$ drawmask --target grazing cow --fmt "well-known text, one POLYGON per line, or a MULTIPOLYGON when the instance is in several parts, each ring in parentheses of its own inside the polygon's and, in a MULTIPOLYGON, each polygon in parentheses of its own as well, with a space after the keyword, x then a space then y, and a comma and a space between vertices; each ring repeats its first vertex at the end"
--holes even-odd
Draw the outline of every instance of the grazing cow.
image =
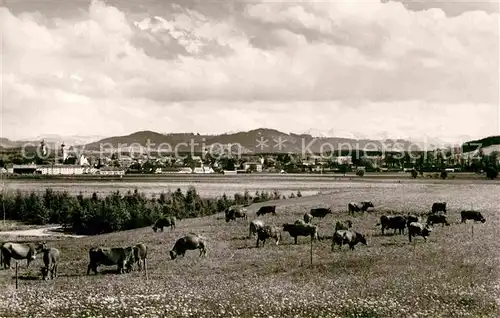
POLYGON ((474 220, 472 221, 477 222, 479 221, 483 223, 485 223, 486 220, 485 219, 480 212, 476 211, 468 210, 463 210, 465 211, 461 211, 461 223, 466 223, 467 220, 474 220))
POLYGON ((450 225, 447 220, 447 216, 444 214, 432 214, 428 216, 426 224, 431 225, 437 224, 441 223, 444 228, 444 224, 445 225, 449 226, 450 225))
POLYGON ((199 257, 206 255, 206 239, 198 234, 193 233, 189 233, 183 237, 179 238, 170 252, 170 256, 173 261, 178 256, 185 256, 185 252, 188 250, 194 250, 199 249, 200 251, 199 257))
POLYGON ((97 273, 98 266, 103 265, 108 266, 112 266, 116 265, 119 273, 124 273, 127 268, 129 268, 129 263, 134 262, 133 247, 129 246, 130 247, 114 247, 110 248, 102 247, 94 247, 89 249, 89 259, 90 259, 87 271, 87 275, 89 275, 91 269, 96 275, 97 273))
POLYGON ((264 221, 256 219, 256 220, 251 221, 250 225, 249 226, 249 237, 251 237, 257 233, 257 231, 265 225, 264 221))
POLYGON ((281 233, 277 227, 269 225, 262 226, 264 227, 258 229, 257 234, 257 241, 256 245, 257 249, 259 246, 259 242, 262 241, 262 246, 266 245, 265 244, 266 239, 271 238, 275 239, 276 243, 274 244, 278 245, 280 240, 281 240, 281 233))
POLYGON ((30 263, 36 259, 36 255, 42 252, 45 247, 45 242, 39 243, 35 245, 34 243, 27 243, 27 244, 12 242, 6 242, 1 245, 0 250, 0 265, 3 264, 5 269, 10 268, 10 262, 12 258, 18 260, 27 259, 27 268, 29 268, 30 263))
POLYGON ((141 243, 138 244, 132 247, 133 251, 133 260, 129 261, 127 265, 127 269, 130 273, 134 264, 137 263, 138 265, 138 270, 141 272, 142 268, 146 269, 147 247, 145 244, 141 243))
POLYGON ((312 219, 313 219, 313 215, 312 215, 309 213, 305 213, 303 217, 304 222, 307 223, 311 223, 312 219))
POLYGON ((332 212, 330 208, 312 208, 310 211, 310 213, 313 217, 318 218, 323 218, 328 214, 332 214, 332 212))
POLYGON ((441 211, 445 213, 446 213, 446 202, 434 202, 432 206, 432 213, 435 213, 441 211))
POLYGON ((341 249, 343 244, 348 244, 350 249, 354 251, 354 246, 359 243, 361 243, 365 245, 367 245, 366 239, 364 235, 355 231, 351 230, 337 230, 339 231, 335 231, 333 235, 332 240, 331 250, 334 251, 334 247, 335 245, 339 245, 339 249, 341 249))
POLYGON ((288 232, 294 239, 294 244, 297 244, 297 240, 298 236, 310 236, 312 240, 313 239, 318 239, 318 228, 316 225, 306 224, 300 224, 296 223, 292 224, 287 223, 283 224, 283 230, 284 232, 288 232))
POLYGON ((386 234, 384 233, 385 229, 394 229, 395 234, 397 229, 398 230, 400 234, 404 234, 404 231, 406 227, 406 223, 407 219, 403 216, 399 215, 391 216, 384 215, 380 217, 380 223, 376 225, 381 225, 381 227, 382 235, 386 234))
POLYGON ((339 230, 347 230, 351 228, 352 228, 352 221, 348 220, 343 220, 345 221, 337 221, 335 225, 335 229, 334 230, 335 232, 339 230))
POLYGON ((422 224, 418 222, 413 222, 409 224, 408 228, 409 242, 412 242, 412 237, 417 236, 421 236, 424 238, 424 242, 425 241, 432 231, 432 227, 430 225, 426 224, 425 226, 422 224))
POLYGON ((155 233, 159 228, 162 233, 164 227, 169 227, 169 225, 171 229, 175 229, 176 225, 176 221, 177 221, 175 216, 170 216, 172 217, 163 217, 157 220, 153 226, 152 228, 155 233))
POLYGON ((236 220, 238 218, 242 218, 246 220, 247 219, 246 208, 243 207, 238 205, 236 205, 228 208, 225 212, 225 218, 226 222, 228 222, 232 220, 236 220))
POLYGON ((358 203, 356 202, 352 202, 348 203, 348 209, 349 213, 360 212, 365 212, 371 207, 373 208, 374 206, 372 202, 370 201, 363 201, 358 203))
POLYGON ((269 213, 273 213, 271 214, 276 215, 276 206, 263 206, 261 207, 260 207, 256 214, 258 215, 256 216, 264 215, 269 213))
POLYGON ((47 281, 49 272, 50 272, 50 279, 53 279, 57 277, 57 269, 60 257, 60 251, 56 248, 50 247, 52 248, 45 248, 43 251, 43 259, 44 265, 41 269, 42 275, 42 279, 47 281))

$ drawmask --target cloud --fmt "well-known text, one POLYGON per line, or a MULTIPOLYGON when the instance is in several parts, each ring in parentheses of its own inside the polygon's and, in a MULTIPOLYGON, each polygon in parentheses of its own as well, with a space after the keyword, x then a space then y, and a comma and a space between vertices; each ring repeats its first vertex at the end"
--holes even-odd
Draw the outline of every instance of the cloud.
POLYGON ((463 134, 464 130, 481 135, 499 130, 498 109, 499 14, 486 11, 472 11, 453 16, 438 8, 412 11, 399 2, 383 3, 373 0, 369 2, 266 2, 209 4, 166 4, 154 3, 109 5, 96 0, 81 11, 65 12, 58 17, 42 12, 1 7, 3 98, 2 123, 3 135, 14 137, 54 132, 69 133, 106 134, 129 133, 136 129, 203 131, 221 132, 270 125, 274 128, 303 131, 313 128, 331 130, 334 122, 326 115, 357 123, 341 129, 347 133, 349 129, 365 134, 377 134, 377 129, 397 135, 430 133, 446 135, 463 134), (447 124, 448 119, 463 126, 461 131, 447 124), (28 124, 20 128, 15 124, 24 117, 28 124), (476 127, 483 119, 490 122, 476 127), (436 115, 430 119, 430 108, 436 115), (413 114, 406 118, 400 113, 413 114))

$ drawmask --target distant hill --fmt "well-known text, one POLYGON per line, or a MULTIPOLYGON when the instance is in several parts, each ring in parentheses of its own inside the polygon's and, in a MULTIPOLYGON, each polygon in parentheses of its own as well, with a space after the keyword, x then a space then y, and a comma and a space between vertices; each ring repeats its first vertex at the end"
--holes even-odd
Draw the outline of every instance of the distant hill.
POLYGON ((163 134, 152 131, 140 131, 124 136, 110 137, 85 145, 85 150, 95 150, 116 148, 120 145, 121 150, 133 149, 134 151, 145 150, 149 140, 151 150, 157 149, 158 145, 164 144, 161 149, 165 150, 170 146, 172 150, 177 146, 180 151, 190 151, 192 145, 195 152, 199 152, 212 146, 212 152, 222 148, 226 148, 231 144, 234 152, 241 145, 241 153, 301 153, 310 151, 314 153, 325 153, 332 150, 347 149, 364 149, 369 151, 392 150, 417 150, 416 146, 411 141, 399 139, 395 140, 382 140, 356 139, 331 137, 314 137, 309 134, 303 134, 285 133, 274 129, 260 128, 252 130, 218 135, 203 135, 191 133, 179 133, 163 134))

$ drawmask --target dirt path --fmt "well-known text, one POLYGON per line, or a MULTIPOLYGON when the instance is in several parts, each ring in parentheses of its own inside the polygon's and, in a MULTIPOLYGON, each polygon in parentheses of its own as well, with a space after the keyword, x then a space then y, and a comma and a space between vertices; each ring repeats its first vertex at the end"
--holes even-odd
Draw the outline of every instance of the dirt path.
POLYGON ((9 231, 1 231, 0 236, 34 236, 38 237, 42 236, 65 237, 70 237, 77 238, 86 237, 83 235, 76 235, 66 234, 59 231, 63 228, 60 226, 53 226, 49 227, 41 228, 25 230, 9 231))

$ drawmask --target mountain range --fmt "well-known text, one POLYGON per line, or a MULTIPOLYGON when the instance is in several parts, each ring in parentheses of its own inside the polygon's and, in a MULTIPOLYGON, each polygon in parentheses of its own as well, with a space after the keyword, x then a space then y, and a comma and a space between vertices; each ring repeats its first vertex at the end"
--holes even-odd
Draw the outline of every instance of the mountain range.
MULTIPOLYGON (((346 138, 322 136, 317 137, 309 133, 298 134, 294 133, 285 133, 274 129, 260 128, 254 130, 222 134, 218 135, 189 133, 169 133, 165 134, 152 131, 139 131, 128 135, 103 138, 99 136, 71 136, 45 135, 37 137, 33 141, 25 140, 12 141, 5 138, 0 138, 0 147, 7 149, 19 148, 28 142, 39 145, 42 139, 50 149, 59 148, 63 142, 69 147, 82 148, 86 151, 96 151, 108 149, 127 151, 132 149, 136 151, 145 151, 149 144, 150 152, 159 149, 163 151, 172 150, 177 146, 179 151, 190 151, 191 147, 196 152, 211 148, 212 152, 225 151, 232 145, 232 151, 237 151, 241 144, 240 152, 249 154, 254 153, 301 153, 305 152, 324 153, 332 150, 347 149, 359 149, 376 151, 381 149, 398 151, 405 150, 430 150, 454 146, 441 143, 426 144, 404 139, 391 139, 379 140, 346 138)), ((500 143, 500 136, 475 140, 487 147, 500 143)))

